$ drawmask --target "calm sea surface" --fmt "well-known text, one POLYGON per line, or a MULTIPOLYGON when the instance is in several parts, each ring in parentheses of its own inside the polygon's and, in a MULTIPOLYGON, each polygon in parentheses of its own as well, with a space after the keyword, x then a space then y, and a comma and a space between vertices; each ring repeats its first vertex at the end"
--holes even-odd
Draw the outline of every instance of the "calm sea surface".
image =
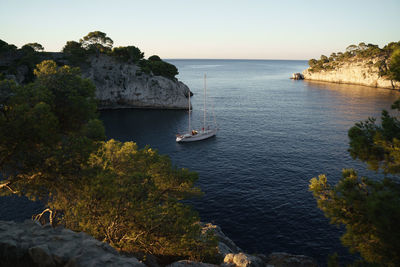
MULTIPOLYGON (((147 110, 114 110, 101 112, 101 117, 105 124, 107 137, 126 141, 134 140, 141 147, 148 145, 170 156, 175 165, 199 172, 198 186, 205 192, 204 197, 190 201, 203 220, 220 225, 225 233, 240 247, 250 253, 266 253, 282 251, 316 257, 323 265, 328 254, 336 252, 348 259, 347 249, 342 247, 339 240, 342 230, 331 225, 316 206, 316 202, 308 190, 309 179, 322 173, 327 174, 329 183, 335 184, 339 179, 343 168, 356 168, 362 175, 377 176, 365 170, 365 165, 351 159, 347 151, 348 147, 347 130, 357 122, 371 116, 379 116, 381 110, 389 107, 400 94, 394 91, 366 87, 290 80, 291 73, 301 71, 307 67, 307 61, 235 60, 168 60, 179 68, 178 78, 190 87, 194 94, 192 101, 193 106, 192 123, 201 128, 203 112, 203 76, 207 73, 209 118, 212 123, 214 113, 220 129, 216 137, 202 142, 179 144, 175 143, 175 134, 186 130, 188 122, 187 111, 147 110)), ((0 200, 0 219, 19 220, 30 215, 35 205, 8 198, 0 200)))

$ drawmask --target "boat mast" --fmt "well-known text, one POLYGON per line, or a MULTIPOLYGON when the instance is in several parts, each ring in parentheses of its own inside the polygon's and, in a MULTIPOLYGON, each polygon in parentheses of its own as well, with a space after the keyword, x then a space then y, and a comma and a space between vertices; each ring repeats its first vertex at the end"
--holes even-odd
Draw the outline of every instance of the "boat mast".
POLYGON ((190 95, 191 93, 189 89, 188 94, 188 123, 189 121, 188 126, 188 133, 191 134, 191 109, 190 95))
POLYGON ((206 128, 205 129, 206 117, 206 74, 204 74, 204 111, 203 126, 203 132, 204 132, 206 128))

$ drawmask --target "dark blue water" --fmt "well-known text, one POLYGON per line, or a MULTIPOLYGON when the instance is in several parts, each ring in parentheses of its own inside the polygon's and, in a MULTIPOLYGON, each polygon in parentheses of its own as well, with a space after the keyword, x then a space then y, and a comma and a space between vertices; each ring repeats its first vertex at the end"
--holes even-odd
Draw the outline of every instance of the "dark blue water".
MULTIPOLYGON (((199 173, 198 185, 205 193, 204 197, 190 202, 199 213, 203 221, 209 221, 220 225, 225 233, 233 239, 238 246, 250 253, 267 253, 281 251, 315 257, 323 264, 328 254, 337 252, 349 260, 347 249, 342 247, 339 239, 341 230, 330 224, 317 207, 316 203, 308 189, 309 179, 322 173, 328 174, 328 182, 335 184, 339 179, 343 168, 355 168, 365 175, 376 175, 365 170, 365 165, 351 159, 347 152, 348 146, 347 130, 357 122, 371 116, 378 116, 383 108, 388 108, 400 94, 396 91, 357 86, 288 80, 292 72, 298 72, 306 68, 306 61, 195 60, 168 60, 179 68, 179 78, 194 91, 192 122, 200 128, 202 123, 203 87, 203 75, 207 73, 209 116, 212 122, 214 112, 220 129, 216 138, 196 143, 179 144, 175 143, 175 134, 187 128, 187 111, 137 110, 114 110, 101 112, 101 117, 105 123, 107 137, 126 141, 136 141, 141 147, 149 145, 163 154, 168 154, 177 166, 188 168, 199 173)), ((15 207, 18 201, 2 198, 0 202, 0 219, 20 220, 31 215, 35 206, 15 207)))
POLYGON ((127 110, 104 111, 102 115, 108 136, 124 141, 133 140, 141 146, 149 145, 170 156, 174 163, 199 173, 198 184, 205 193, 205 197, 191 202, 200 213, 202 220, 219 224, 225 233, 233 239, 238 246, 251 253, 265 253, 280 251, 313 256, 322 263, 326 262, 327 255, 336 251, 346 256, 348 250, 342 247, 339 239, 341 231, 330 224, 317 207, 316 203, 308 189, 309 179, 324 172, 331 183, 336 183, 341 176, 341 169, 351 167, 363 170, 366 166, 352 160, 347 152, 348 145, 347 130, 356 122, 371 116, 379 116, 381 109, 388 108, 400 94, 389 90, 355 86, 295 81, 288 79, 292 73, 306 69, 307 62, 303 61, 189 60, 169 60, 179 68, 179 79, 188 85, 194 93, 192 121, 200 127, 202 123, 203 75, 207 74, 209 113, 211 121, 213 109, 220 129, 216 138, 196 143, 175 144, 175 134, 187 128, 187 111, 127 110))

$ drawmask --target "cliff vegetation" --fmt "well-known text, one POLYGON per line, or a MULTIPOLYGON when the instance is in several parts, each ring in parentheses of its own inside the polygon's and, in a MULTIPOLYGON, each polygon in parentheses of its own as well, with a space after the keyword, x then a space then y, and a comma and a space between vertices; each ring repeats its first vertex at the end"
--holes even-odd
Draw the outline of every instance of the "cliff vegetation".
POLYGON ((24 75, 23 79, 19 79, 26 83, 33 81, 34 77, 33 71, 36 65, 44 60, 52 60, 56 61, 58 65, 68 65, 78 67, 82 69, 86 68, 90 65, 89 58, 94 56, 107 55, 112 57, 121 62, 137 64, 140 68, 140 72, 165 77, 169 79, 176 80, 175 76, 178 74, 177 68, 173 65, 164 61, 157 55, 150 56, 148 60, 144 58, 144 53, 138 48, 134 46, 117 47, 113 47, 114 42, 107 34, 99 31, 95 31, 89 33, 78 41, 67 41, 61 52, 62 53, 44 52, 44 48, 41 44, 35 43, 29 43, 19 48, 0 39, 0 77, 19 76, 24 75))
POLYGON ((321 55, 320 59, 310 59, 308 63, 310 67, 305 74, 305 78, 311 79, 360 84, 372 86, 385 87, 383 79, 390 81, 391 86, 394 90, 396 81, 400 81, 400 41, 390 43, 381 48, 377 45, 361 43, 357 45, 353 44, 347 47, 345 52, 332 53, 329 57, 325 55, 321 55), (324 73, 324 77, 317 74, 324 73))

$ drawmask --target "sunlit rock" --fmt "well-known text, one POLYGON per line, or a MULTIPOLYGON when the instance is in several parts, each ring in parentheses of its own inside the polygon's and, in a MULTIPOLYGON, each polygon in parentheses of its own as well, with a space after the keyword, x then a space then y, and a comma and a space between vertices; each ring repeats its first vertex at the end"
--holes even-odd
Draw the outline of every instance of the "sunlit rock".
MULTIPOLYGON (((378 59, 372 60, 369 59, 365 60, 356 60, 354 61, 342 62, 333 69, 313 71, 309 68, 303 71, 304 79, 309 80, 321 81, 338 83, 351 84, 361 85, 373 87, 385 88, 394 89, 391 81, 386 79, 379 74, 379 68, 375 64, 378 59)), ((392 82, 396 89, 400 88, 400 82, 392 82)))
POLYGON ((94 56, 90 58, 90 67, 83 69, 82 73, 83 77, 91 79, 94 83, 96 87, 96 96, 99 101, 99 109, 106 109, 129 108, 147 108, 170 109, 188 109, 188 95, 190 91, 188 87, 183 83, 177 80, 170 79, 141 72, 140 67, 135 64, 131 64, 120 62, 109 56, 105 55, 101 55, 97 57, 94 56))

